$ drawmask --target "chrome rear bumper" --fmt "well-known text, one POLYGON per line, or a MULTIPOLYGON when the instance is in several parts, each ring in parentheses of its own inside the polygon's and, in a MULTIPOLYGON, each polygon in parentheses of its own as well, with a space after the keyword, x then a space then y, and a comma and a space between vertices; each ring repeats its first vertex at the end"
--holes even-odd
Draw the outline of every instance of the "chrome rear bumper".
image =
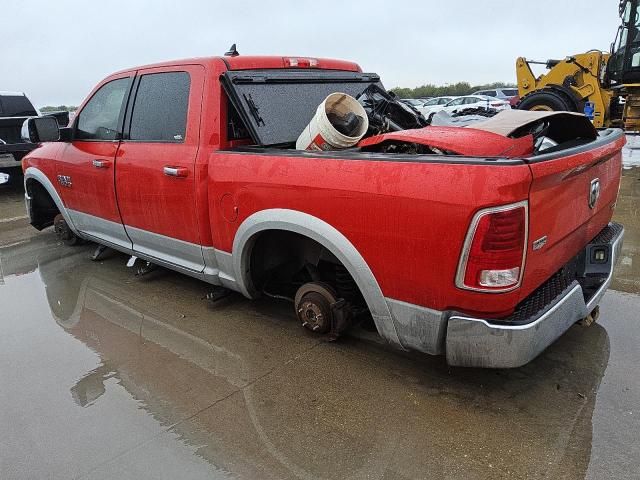
POLYGON ((459 366, 493 368, 511 368, 518 367, 530 362, 574 324, 586 316, 596 307, 609 286, 613 276, 613 268, 620 256, 624 231, 621 225, 611 223, 599 236, 607 236, 607 243, 611 244, 612 258, 611 267, 605 280, 593 295, 585 301, 582 287, 577 281, 573 281, 557 296, 540 310, 516 325, 456 314, 450 316, 447 323, 445 354, 450 365, 459 366))

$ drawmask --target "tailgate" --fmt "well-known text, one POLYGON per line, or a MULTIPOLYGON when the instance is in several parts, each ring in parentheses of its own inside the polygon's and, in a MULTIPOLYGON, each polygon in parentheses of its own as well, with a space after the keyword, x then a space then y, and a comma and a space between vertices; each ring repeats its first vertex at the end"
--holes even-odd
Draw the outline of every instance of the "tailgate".
POLYGON ((621 174, 622 148, 626 142, 622 130, 610 129, 600 133, 599 138, 589 144, 534 158, 529 163, 532 174, 532 181, 529 200, 529 227, 527 259, 522 294, 526 295, 549 278, 585 247, 611 220, 618 192, 621 174))

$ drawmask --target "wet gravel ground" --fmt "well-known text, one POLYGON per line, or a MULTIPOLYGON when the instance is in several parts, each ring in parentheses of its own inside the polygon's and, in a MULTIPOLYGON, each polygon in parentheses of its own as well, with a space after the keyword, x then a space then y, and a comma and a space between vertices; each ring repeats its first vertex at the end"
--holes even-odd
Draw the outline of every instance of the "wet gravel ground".
POLYGON ((115 252, 100 262, 90 262, 91 246, 71 248, 59 244, 50 230, 38 233, 26 224, 20 185, 0 187, 0 479, 205 479, 415 479, 520 479, 640 479, 640 217, 640 150, 634 150, 636 138, 630 138, 616 219, 626 226, 625 245, 612 290, 602 299, 600 321, 590 328, 575 326, 531 364, 516 370, 449 369, 442 358, 399 353, 358 334, 336 343, 322 343, 299 328, 288 305, 270 301, 250 302, 235 294, 215 306, 206 301, 207 284, 162 269, 140 279, 125 267, 126 257, 115 252))

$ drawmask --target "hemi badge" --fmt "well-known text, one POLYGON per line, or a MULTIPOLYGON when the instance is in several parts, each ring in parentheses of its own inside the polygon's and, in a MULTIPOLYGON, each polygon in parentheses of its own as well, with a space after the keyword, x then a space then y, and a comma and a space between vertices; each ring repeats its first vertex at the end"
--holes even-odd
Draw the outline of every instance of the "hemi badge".
POLYGON ((534 241, 532 247, 534 251, 538 250, 542 248, 546 245, 547 241, 547 236, 544 236, 534 241))
POLYGON ((57 175, 57 179, 59 184, 64 187, 71 187, 72 185, 72 180, 70 176, 64 175, 57 175))

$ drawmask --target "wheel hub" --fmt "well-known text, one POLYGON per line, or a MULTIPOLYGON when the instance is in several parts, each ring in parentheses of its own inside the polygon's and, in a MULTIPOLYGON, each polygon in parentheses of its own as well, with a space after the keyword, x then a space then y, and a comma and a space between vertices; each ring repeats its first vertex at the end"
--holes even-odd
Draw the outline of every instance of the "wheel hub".
POLYGON ((295 298, 295 307, 297 316, 303 327, 316 333, 325 334, 331 330, 334 319, 334 315, 332 307, 337 301, 337 297, 334 291, 329 285, 317 282, 310 282, 299 288, 295 298))
POLYGON ((321 329, 324 324, 324 319, 326 315, 323 313, 321 307, 317 304, 310 301, 304 301, 299 311, 299 316, 303 322, 303 326, 313 331, 317 331, 321 329))
POLYGON ((67 223, 61 214, 58 214, 54 220, 54 231, 56 235, 61 241, 67 245, 74 245, 79 242, 79 238, 75 234, 69 227, 67 223))

